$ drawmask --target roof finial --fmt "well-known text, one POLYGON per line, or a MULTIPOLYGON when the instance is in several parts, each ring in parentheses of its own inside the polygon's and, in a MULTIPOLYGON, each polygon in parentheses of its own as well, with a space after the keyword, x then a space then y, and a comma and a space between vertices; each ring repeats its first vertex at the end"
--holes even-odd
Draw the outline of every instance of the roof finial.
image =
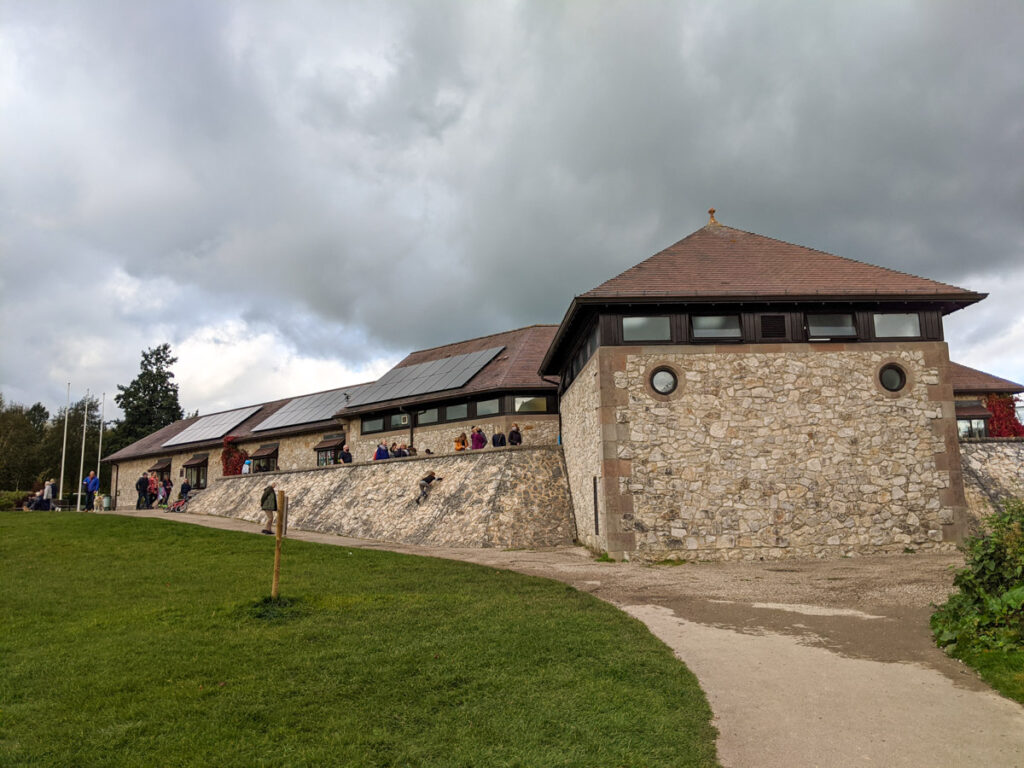
POLYGON ((717 225, 720 223, 716 220, 715 215, 716 209, 711 207, 708 211, 710 218, 709 225, 717 225))

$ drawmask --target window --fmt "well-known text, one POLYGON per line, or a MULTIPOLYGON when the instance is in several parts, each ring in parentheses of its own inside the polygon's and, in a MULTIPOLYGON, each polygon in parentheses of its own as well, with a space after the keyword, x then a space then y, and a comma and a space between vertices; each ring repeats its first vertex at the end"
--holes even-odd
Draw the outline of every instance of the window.
POLYGON ((853 314, 843 313, 845 314, 807 314, 807 322, 808 334, 811 340, 838 337, 857 337, 853 314))
POLYGON ((723 316, 692 316, 693 339, 698 340, 737 340, 742 338, 740 326, 740 320, 738 315, 727 315, 723 316))
POLYGON ((671 369, 665 368, 659 368, 652 373, 650 381, 652 387, 658 394, 667 395, 673 392, 679 383, 676 375, 671 369))
POLYGON ((490 400, 480 401, 476 403, 476 416, 481 416, 499 414, 500 412, 500 399, 495 398, 490 400))
POLYGON ((207 473, 208 465, 205 463, 200 465, 186 467, 185 472, 186 479, 194 490, 205 489, 207 484, 207 473))
POLYGON ((389 427, 392 429, 400 429, 409 426, 409 415, 405 413, 398 413, 389 415, 389 427))
POLYGON ((341 463, 340 455, 341 449, 339 448, 330 448, 317 451, 317 465, 318 467, 335 465, 341 463))
POLYGON ((462 403, 460 404, 447 406, 445 409, 445 417, 446 421, 460 420, 468 418, 468 403, 462 403))
POLYGON ((278 463, 277 454, 271 456, 261 457, 252 459, 252 473, 260 472, 276 471, 278 467, 278 463))
POLYGON ((666 316, 656 316, 654 317, 626 317, 622 318, 623 336, 624 341, 671 341, 670 318, 666 316))
POLYGON ((876 338, 920 338, 920 322, 919 315, 915 313, 895 314, 884 314, 876 313, 873 318, 876 338))
POLYGON ((987 436, 986 419, 958 419, 957 422, 958 433, 960 438, 982 438, 987 436))
POLYGON ((906 386, 906 375, 902 368, 894 364, 889 364, 882 367, 879 373, 879 381, 882 387, 890 392, 899 392, 906 386))
POLYGON ((537 396, 535 397, 515 397, 515 407, 514 409, 516 413, 543 413, 547 412, 547 397, 543 396, 537 396))
POLYGON ((384 430, 384 417, 373 417, 371 418, 363 418, 361 421, 361 432, 364 434, 375 432, 379 432, 384 430))
POLYGON ((419 425, 435 424, 438 420, 438 408, 430 408, 417 411, 416 416, 416 423, 419 425))

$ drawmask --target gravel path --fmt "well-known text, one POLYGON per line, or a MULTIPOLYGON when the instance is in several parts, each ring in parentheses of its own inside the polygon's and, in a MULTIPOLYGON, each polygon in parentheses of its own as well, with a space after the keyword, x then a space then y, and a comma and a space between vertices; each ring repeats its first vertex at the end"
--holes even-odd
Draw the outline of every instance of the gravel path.
MULTIPOLYGON (((727 768, 836 768, 850 766, 1024 768, 1024 707, 993 692, 968 668, 944 655, 931 642, 928 626, 931 603, 943 601, 951 588, 951 568, 962 563, 958 555, 914 555, 833 560, 655 566, 595 562, 583 548, 536 551, 441 549, 388 544, 292 530, 289 538, 461 560, 563 581, 614 604, 645 623, 698 676, 715 713, 720 761, 727 768)), ((257 532, 258 526, 236 519, 127 510, 118 514, 161 517, 217 528, 257 532)))

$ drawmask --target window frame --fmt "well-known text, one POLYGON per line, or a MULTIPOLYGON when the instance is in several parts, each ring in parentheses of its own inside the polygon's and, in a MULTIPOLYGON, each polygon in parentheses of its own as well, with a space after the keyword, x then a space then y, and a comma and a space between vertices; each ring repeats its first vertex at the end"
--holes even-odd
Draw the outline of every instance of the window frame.
POLYGON ((870 327, 873 340, 890 341, 903 341, 924 340, 925 334, 920 311, 898 312, 890 312, 870 311, 870 327), (879 335, 877 331, 877 318, 884 316, 893 316, 891 315, 906 316, 915 316, 917 319, 917 335, 887 336, 879 335))
POLYGON ((744 343, 744 332, 743 313, 739 311, 732 313, 720 314, 702 313, 689 313, 688 322, 690 338, 690 343, 697 344, 719 344, 744 343), (706 317, 732 317, 736 319, 738 328, 738 334, 734 337, 726 337, 722 336, 712 337, 701 337, 697 335, 697 330, 694 324, 694 319, 706 317))

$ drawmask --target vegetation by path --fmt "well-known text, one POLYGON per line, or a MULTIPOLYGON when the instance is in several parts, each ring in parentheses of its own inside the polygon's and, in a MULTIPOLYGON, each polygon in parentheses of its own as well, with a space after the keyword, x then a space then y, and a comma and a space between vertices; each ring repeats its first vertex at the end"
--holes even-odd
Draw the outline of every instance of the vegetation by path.
POLYGON ((954 583, 958 590, 932 615, 931 624, 936 641, 952 655, 977 669, 983 678, 1003 694, 1024 704, 1024 499, 1009 499, 1000 511, 987 518, 984 532, 965 541, 966 566, 955 574, 954 583))
POLYGON ((286 541, 280 604, 268 602, 273 539, 151 520, 94 515, 13 512, 0 517, 0 764, 152 766, 156 765, 715 766, 714 735, 708 705, 693 676, 639 622, 566 585, 463 563, 286 541))

